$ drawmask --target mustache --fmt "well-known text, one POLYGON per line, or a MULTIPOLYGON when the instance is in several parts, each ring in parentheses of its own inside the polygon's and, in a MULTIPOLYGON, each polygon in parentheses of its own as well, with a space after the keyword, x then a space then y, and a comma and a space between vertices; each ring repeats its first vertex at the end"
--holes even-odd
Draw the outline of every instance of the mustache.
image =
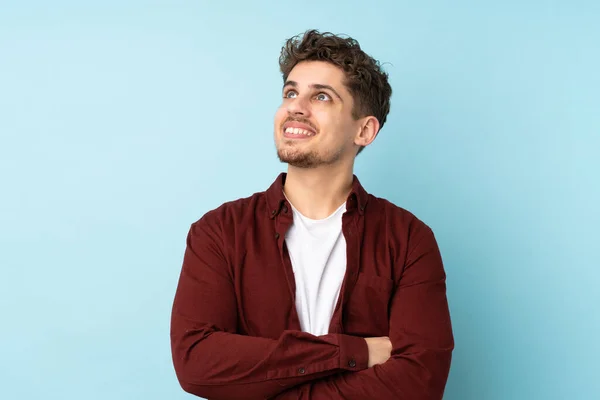
POLYGON ((304 124, 308 126, 314 130, 316 132, 317 132, 317 128, 312 124, 310 120, 302 118, 293 118, 289 117, 283 122, 281 127, 283 127, 284 124, 290 122, 296 122, 304 124))

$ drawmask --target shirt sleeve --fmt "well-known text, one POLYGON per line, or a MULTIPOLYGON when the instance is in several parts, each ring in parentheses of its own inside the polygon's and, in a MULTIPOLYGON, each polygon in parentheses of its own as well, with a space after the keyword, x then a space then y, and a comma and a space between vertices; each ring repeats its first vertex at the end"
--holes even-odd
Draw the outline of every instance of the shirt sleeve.
POLYGON ((441 257, 433 234, 428 227, 424 227, 422 236, 410 252, 401 278, 394 293, 391 303, 389 336, 393 347, 391 358, 383 364, 357 372, 344 372, 297 386, 273 398, 279 400, 315 400, 339 398, 350 400, 388 399, 411 400, 438 400, 442 399, 449 371, 454 342, 446 294, 445 275, 441 257))
POLYGON ((237 301, 229 269, 220 245, 218 227, 202 218, 190 228, 181 272, 173 305, 171 320, 171 347, 175 371, 182 388, 189 393, 214 400, 225 399, 267 399, 293 386, 343 371, 357 371, 368 368, 368 349, 364 338, 341 334, 331 334, 319 337, 300 331, 284 331, 278 339, 246 336, 237 333, 237 301))

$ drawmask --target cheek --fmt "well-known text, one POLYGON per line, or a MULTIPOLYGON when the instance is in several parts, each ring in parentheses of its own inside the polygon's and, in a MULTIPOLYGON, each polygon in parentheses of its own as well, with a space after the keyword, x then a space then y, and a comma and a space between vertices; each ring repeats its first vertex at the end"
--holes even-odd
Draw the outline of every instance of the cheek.
POLYGON ((282 104, 277 110, 274 117, 274 120, 276 124, 278 123, 282 123, 287 114, 285 107, 282 104))
POLYGON ((342 116, 339 113, 324 112, 313 114, 316 121, 321 130, 332 134, 330 138, 331 139, 338 142, 344 141, 351 127, 347 119, 342 116))
POLYGON ((275 114, 273 124, 273 131, 275 135, 276 136, 285 120, 285 115, 287 115, 280 110, 282 109, 278 109, 278 110, 275 114))
POLYGON ((335 130, 336 124, 336 116, 326 110, 313 110, 311 119, 317 124, 320 130, 327 131, 335 130))

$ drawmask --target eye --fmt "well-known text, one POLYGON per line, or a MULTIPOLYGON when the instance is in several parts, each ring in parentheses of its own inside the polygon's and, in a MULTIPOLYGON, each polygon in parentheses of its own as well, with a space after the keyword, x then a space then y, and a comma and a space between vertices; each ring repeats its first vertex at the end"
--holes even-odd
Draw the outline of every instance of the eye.
POLYGON ((325 93, 319 93, 316 97, 317 100, 322 101, 327 101, 331 100, 331 97, 325 93))
POLYGON ((284 94, 284 98, 295 98, 297 95, 297 93, 293 90, 289 90, 284 94))

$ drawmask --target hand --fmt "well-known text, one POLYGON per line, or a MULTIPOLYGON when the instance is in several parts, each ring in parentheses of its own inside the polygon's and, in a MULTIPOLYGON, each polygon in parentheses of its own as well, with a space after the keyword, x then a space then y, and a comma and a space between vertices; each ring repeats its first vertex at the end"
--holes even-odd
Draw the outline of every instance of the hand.
POLYGON ((370 368, 375 365, 384 363, 390 358, 392 349, 392 345, 389 337, 374 337, 370 338, 365 338, 366 344, 367 342, 369 356, 368 357, 368 367, 370 368))

